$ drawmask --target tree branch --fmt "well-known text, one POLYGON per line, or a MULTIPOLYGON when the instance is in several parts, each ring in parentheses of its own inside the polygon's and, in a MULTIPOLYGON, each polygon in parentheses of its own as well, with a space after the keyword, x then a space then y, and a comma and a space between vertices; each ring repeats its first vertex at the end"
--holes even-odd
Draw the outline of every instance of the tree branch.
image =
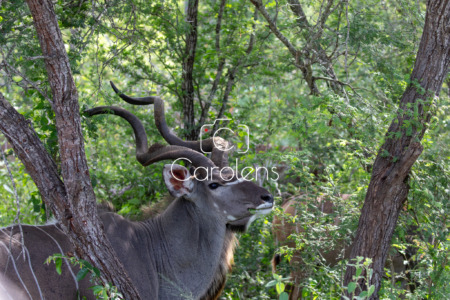
POLYGON ((336 82, 342 85, 345 85, 351 88, 354 93, 360 97, 363 97, 360 94, 355 91, 355 87, 354 89, 350 84, 334 79, 325 77, 315 76, 314 75, 314 80, 325 80, 333 82, 336 82))
MULTIPOLYGON (((56 217, 60 217, 60 210, 55 206, 67 202, 67 198, 65 188, 59 176, 57 167, 42 143, 38 138, 34 131, 30 127, 26 119, 20 114, 7 102, 2 93, 0 93, 0 130, 5 136, 9 143, 13 148, 15 153, 25 166, 29 174, 37 186, 44 200, 50 209, 52 210, 56 217)), ((64 211, 64 206, 60 208, 64 211)))
MULTIPOLYGON (((257 10, 261 13, 268 23, 271 30, 275 35, 288 49, 295 59, 296 58, 297 58, 299 53, 286 37, 279 31, 276 25, 273 21, 265 8, 265 6, 263 5, 261 0, 250 0, 257 10)), ((299 64, 303 65, 303 62, 299 64)))
MULTIPOLYGON (((304 78, 308 85, 311 94, 315 95, 319 95, 320 93, 315 82, 313 78, 312 69, 312 61, 308 58, 303 61, 301 57, 302 53, 296 49, 284 35, 280 32, 275 23, 271 18, 267 11, 262 3, 262 0, 250 0, 264 17, 268 23, 271 30, 277 37, 288 49, 291 54, 295 60, 294 65, 299 68, 302 72, 304 78)), ((309 56, 309 51, 305 51, 305 55, 309 56)))
MULTIPOLYGON (((61 227, 73 245, 77 256, 90 262, 101 270, 101 278, 104 283, 110 282, 118 288, 127 299, 140 299, 138 292, 131 282, 124 267, 117 257, 102 228, 102 224, 97 212, 94 193, 91 183, 84 147, 77 92, 72 74, 68 57, 51 0, 27 0, 37 34, 44 59, 49 81, 53 96, 53 108, 55 116, 59 144, 61 163, 61 173, 64 180, 63 187, 59 177, 56 181, 61 190, 57 197, 46 197, 50 201, 46 204, 51 207, 61 227)), ((42 194, 53 194, 53 190, 47 190, 45 185, 36 177, 36 183, 42 194)), ((45 169, 54 166, 53 162, 46 161, 45 169)), ((31 174, 33 165, 28 165, 27 169, 31 174)), ((36 140, 33 134, 33 138, 27 137, 32 141, 36 140)), ((20 141, 24 143, 30 142, 26 139, 20 141)), ((0 122, 4 124, 3 117, 0 122)))

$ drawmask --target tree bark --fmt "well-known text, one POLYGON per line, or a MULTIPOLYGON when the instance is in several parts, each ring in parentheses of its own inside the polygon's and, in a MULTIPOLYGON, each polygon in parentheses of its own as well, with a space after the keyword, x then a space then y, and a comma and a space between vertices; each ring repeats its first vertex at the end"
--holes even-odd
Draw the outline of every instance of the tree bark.
POLYGON ((194 96, 195 95, 193 75, 198 32, 197 31, 198 0, 190 0, 186 2, 188 6, 186 10, 186 21, 188 24, 189 29, 186 38, 186 44, 182 68, 183 69, 182 80, 183 118, 186 140, 197 140, 197 132, 195 126, 194 96))
POLYGON ((84 149, 79 110, 78 97, 68 58, 51 0, 27 0, 34 22, 43 55, 53 96, 51 104, 54 110, 60 150, 62 182, 59 176, 55 164, 24 118, 0 95, 0 128, 29 172, 40 191, 47 206, 51 208, 62 228, 74 246, 77 256, 91 262, 101 271, 101 279, 105 282, 110 282, 118 288, 127 299, 140 299, 139 295, 128 276, 122 264, 118 259, 103 230, 103 226, 98 216, 95 201, 95 195, 92 187, 84 149))
MULTIPOLYGON (((386 141, 380 149, 374 164, 371 179, 360 218, 353 248, 350 259, 360 256, 373 259, 373 276, 370 280, 369 285, 375 285, 375 292, 369 299, 379 299, 378 292, 381 286, 384 265, 400 210, 408 194, 408 175, 414 163, 424 149, 420 142, 427 128, 428 123, 431 117, 434 97, 438 96, 449 68, 450 56, 450 2, 441 0, 428 0, 427 5, 426 20, 413 71, 411 75, 411 83, 404 93, 401 99, 397 117, 393 120, 386 135, 386 141)), ((355 267, 348 267, 345 274, 344 283, 345 287, 352 281, 355 271, 355 267)), ((359 284, 366 290, 365 282, 361 280, 359 284)), ((360 294, 361 290, 357 289, 356 294, 360 294)), ((348 293, 343 294, 348 297, 348 293)))

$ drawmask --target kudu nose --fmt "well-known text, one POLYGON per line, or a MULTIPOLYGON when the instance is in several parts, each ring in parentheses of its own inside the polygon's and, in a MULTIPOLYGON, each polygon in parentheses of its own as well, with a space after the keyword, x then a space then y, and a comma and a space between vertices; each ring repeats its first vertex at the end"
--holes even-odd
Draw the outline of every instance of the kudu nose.
POLYGON ((266 202, 271 203, 273 202, 273 196, 270 194, 264 194, 266 195, 261 195, 261 199, 266 202))

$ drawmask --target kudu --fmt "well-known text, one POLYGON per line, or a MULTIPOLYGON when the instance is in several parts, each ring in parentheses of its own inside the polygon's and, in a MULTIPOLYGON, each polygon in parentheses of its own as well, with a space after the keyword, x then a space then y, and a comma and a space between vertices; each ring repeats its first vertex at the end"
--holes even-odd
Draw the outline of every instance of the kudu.
MULTIPOLYGON (((245 230, 258 214, 268 214, 273 206, 273 196, 265 189, 229 171, 227 153, 225 149, 227 142, 220 138, 203 140, 203 150, 211 152, 211 159, 200 152, 200 144, 196 141, 184 141, 170 132, 165 120, 163 101, 157 97, 132 98, 120 93, 121 98, 131 104, 139 105, 154 104, 155 123, 159 131, 170 146, 155 144, 147 149, 147 137, 142 123, 136 116, 124 109, 111 106, 96 107, 87 111, 90 116, 99 114, 112 113, 128 121, 134 131, 136 142, 136 158, 144 167, 159 161, 183 158, 190 161, 197 171, 192 173, 186 168, 178 164, 165 165, 163 172, 164 181, 171 195, 177 197, 160 216, 142 222, 132 222, 114 213, 106 212, 100 214, 106 234, 143 300, 164 299, 217 299, 223 289, 233 256, 235 242, 234 232, 245 230)), ((87 288, 91 285, 86 278, 79 282, 75 280, 76 268, 72 268, 66 260, 63 264, 62 274, 58 276, 53 265, 43 265, 46 258, 56 253, 73 253, 73 247, 58 224, 39 226, 22 225, 23 237, 17 226, 1 229, 0 254, 0 294, 0 299, 36 299, 57 300, 76 299, 77 290, 88 299, 94 299, 92 292, 87 288), (25 251, 25 261, 21 251, 25 251)), ((114 90, 119 93, 116 87, 111 83, 114 90)))
MULTIPOLYGON (((305 265, 302 259, 301 250, 295 250, 292 257, 289 262, 291 269, 291 276, 292 284, 288 286, 289 294, 289 300, 293 300, 302 299, 302 290, 303 280, 307 278, 308 273, 306 270, 305 265)), ((276 238, 278 246, 286 246, 296 249, 296 243, 294 239, 289 238, 290 235, 305 232, 304 226, 290 222, 282 217, 275 216, 273 220, 273 233, 276 238)), ((343 240, 338 240, 333 249, 320 249, 319 254, 323 259, 324 263, 329 266, 334 266, 342 259, 349 259, 352 248, 351 243, 347 243, 343 240)), ((289 216, 295 216, 305 212, 302 208, 306 207, 306 195, 300 195, 291 197, 282 202, 281 208, 284 213, 289 216)), ((390 252, 390 258, 386 263, 385 267, 398 274, 405 271, 404 257, 397 251, 393 249, 390 252)), ((318 197, 313 205, 317 209, 324 214, 332 214, 335 210, 335 206, 333 202, 323 197, 318 197)), ((272 267, 275 273, 277 265, 281 262, 281 255, 275 254, 272 260, 272 267)), ((401 289, 406 289, 406 280, 401 277, 401 289)), ((340 219, 336 216, 333 221, 332 225, 339 225, 340 219)), ((350 194, 339 195, 344 201, 350 198, 350 194)))

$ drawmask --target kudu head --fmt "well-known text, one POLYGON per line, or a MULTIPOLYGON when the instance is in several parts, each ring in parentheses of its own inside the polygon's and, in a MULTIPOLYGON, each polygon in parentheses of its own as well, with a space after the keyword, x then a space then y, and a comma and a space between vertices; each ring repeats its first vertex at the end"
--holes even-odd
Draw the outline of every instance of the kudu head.
MULTIPOLYGON (((228 167, 228 152, 223 150, 228 148, 228 142, 220 137, 210 138, 202 141, 202 148, 199 141, 184 141, 170 132, 165 120, 163 100, 155 96, 139 98, 129 97, 119 92, 115 85, 111 82, 112 87, 124 101, 134 105, 145 105, 154 104, 155 123, 160 133, 169 145, 165 146, 156 143, 148 149, 147 137, 142 123, 135 115, 124 109, 112 106, 97 107, 86 111, 90 116, 109 113, 117 115, 127 120, 134 130, 136 141, 136 158, 144 167, 163 160, 171 160, 172 164, 165 165, 163 172, 164 181, 171 195, 175 197, 181 197, 196 204, 201 209, 214 210, 214 215, 222 220, 232 231, 242 231, 246 229, 258 214, 266 214, 271 211, 274 203, 272 195, 265 189, 250 181, 243 178, 228 167), (186 167, 173 163, 181 160, 188 161, 192 166, 189 171, 186 167), (211 152, 211 158, 206 157, 201 151, 211 152)), ((209 211, 204 213, 213 214, 209 211)))

